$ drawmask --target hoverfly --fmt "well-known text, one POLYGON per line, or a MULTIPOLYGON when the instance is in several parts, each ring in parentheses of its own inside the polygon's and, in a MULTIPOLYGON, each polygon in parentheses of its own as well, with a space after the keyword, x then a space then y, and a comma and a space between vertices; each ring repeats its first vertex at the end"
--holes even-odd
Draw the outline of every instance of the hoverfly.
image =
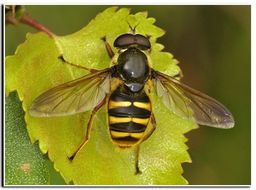
MULTIPOLYGON (((108 124, 112 142, 122 148, 126 148, 135 147, 137 151, 135 164, 136 174, 140 173, 139 166, 139 147, 141 143, 151 136, 157 126, 155 117, 152 111, 152 103, 150 99, 150 92, 145 89, 149 83, 153 84, 156 94, 162 98, 164 105, 176 114, 184 118, 191 119, 202 125, 220 128, 232 128, 234 125, 234 120, 232 115, 227 108, 216 100, 198 91, 191 88, 172 77, 151 68, 147 57, 151 48, 151 44, 148 37, 135 33, 135 29, 132 29, 132 33, 126 33, 118 36, 114 42, 114 47, 118 49, 118 54, 117 63, 112 67, 101 70, 97 70, 84 68, 92 72, 82 77, 55 87, 45 92, 35 99, 30 108, 30 115, 37 117, 46 117, 70 115, 83 112, 91 111, 91 115, 87 125, 87 132, 84 140, 73 154, 68 158, 72 161, 75 157, 88 141, 93 124, 93 119, 98 110, 106 103, 108 104, 108 124), (153 127, 145 133, 150 121, 153 127)), ((110 45, 104 36, 103 40, 107 51, 111 59, 115 56, 110 45)))

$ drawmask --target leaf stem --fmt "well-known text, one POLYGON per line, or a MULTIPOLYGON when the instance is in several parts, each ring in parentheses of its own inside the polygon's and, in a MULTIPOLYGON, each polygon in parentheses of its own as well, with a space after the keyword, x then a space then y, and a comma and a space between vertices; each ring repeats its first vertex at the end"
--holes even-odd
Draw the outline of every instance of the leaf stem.
POLYGON ((25 24, 40 31, 44 32, 49 35, 49 37, 53 38, 55 35, 54 33, 37 21, 32 18, 26 11, 25 6, 19 5, 12 5, 10 6, 5 6, 5 19, 7 24, 17 25, 21 23, 25 24))
POLYGON ((25 14, 20 20, 20 22, 30 26, 40 31, 42 31, 46 33, 52 38, 53 38, 55 34, 52 32, 47 28, 35 20, 30 16, 25 14))

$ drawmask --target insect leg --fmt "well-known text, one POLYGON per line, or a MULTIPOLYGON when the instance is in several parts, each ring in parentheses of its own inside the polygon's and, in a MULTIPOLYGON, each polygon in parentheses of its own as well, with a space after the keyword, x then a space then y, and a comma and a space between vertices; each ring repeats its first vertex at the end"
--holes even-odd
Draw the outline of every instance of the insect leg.
POLYGON ((99 71, 98 70, 94 69, 91 69, 80 65, 74 64, 69 62, 64 59, 63 55, 60 55, 58 58, 62 60, 64 62, 72 66, 86 70, 92 73, 95 72, 99 71))
POLYGON ((174 75, 175 79, 179 80, 183 78, 184 76, 182 70, 180 70, 178 74, 175 76, 174 75))
POLYGON ((151 127, 149 132, 148 130, 148 132, 143 138, 142 142, 148 139, 153 133, 156 128, 156 122, 154 114, 152 112, 151 116, 150 121, 152 125, 152 129, 151 127))
POLYGON ((135 170, 135 175, 141 174, 142 173, 139 168, 139 157, 140 145, 137 145, 135 148, 135 166, 136 172, 135 170))
POLYGON ((87 143, 90 137, 90 133, 93 125, 93 121, 94 117, 99 109, 105 104, 106 98, 104 98, 93 110, 90 117, 89 121, 87 125, 87 129, 85 138, 83 142, 78 148, 72 155, 73 156, 67 158, 70 158, 68 159, 72 161, 77 154, 87 143))
POLYGON ((112 59, 114 55, 114 52, 113 52, 111 47, 109 43, 107 42, 106 37, 105 35, 104 37, 100 38, 104 41, 105 47, 106 49, 110 58, 112 59))
MULTIPOLYGON (((152 125, 152 129, 151 127, 149 132, 148 130, 148 132, 143 138, 141 142, 141 143, 148 139, 153 133, 156 128, 156 122, 154 114, 152 112, 150 120, 152 125)), ((136 170, 135 174, 138 175, 136 174, 141 174, 141 172, 139 168, 139 153, 140 145, 137 145, 135 151, 136 155, 135 160, 135 166, 136 170)))

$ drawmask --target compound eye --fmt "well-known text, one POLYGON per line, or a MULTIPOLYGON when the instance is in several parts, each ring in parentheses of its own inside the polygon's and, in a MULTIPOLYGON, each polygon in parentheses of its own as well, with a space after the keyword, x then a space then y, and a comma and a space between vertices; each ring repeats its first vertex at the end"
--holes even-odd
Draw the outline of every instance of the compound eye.
POLYGON ((127 48, 134 43, 135 39, 134 41, 134 35, 130 34, 122 34, 124 35, 120 35, 114 42, 114 47, 121 48, 127 48))
POLYGON ((139 34, 133 35, 135 34, 125 34, 121 35, 116 39, 114 43, 114 47, 121 48, 121 49, 125 49, 131 46, 136 46, 140 49, 142 50, 146 50, 151 48, 151 45, 149 41, 145 36, 139 34))
POLYGON ((136 34, 135 37, 136 43, 140 48, 140 49, 144 50, 152 48, 151 47, 151 46, 150 42, 148 38, 142 35, 138 34, 136 34))

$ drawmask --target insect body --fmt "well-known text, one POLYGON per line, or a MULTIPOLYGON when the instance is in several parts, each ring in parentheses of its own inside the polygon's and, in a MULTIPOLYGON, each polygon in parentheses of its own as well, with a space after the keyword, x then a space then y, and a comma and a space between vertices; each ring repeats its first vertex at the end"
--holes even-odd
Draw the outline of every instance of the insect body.
POLYGON ((132 146, 138 142, 143 138, 146 129, 150 119, 151 113, 151 103, 149 98, 144 91, 137 93, 131 93, 126 87, 122 85, 114 91, 109 100, 108 108, 110 133, 112 137, 113 141, 121 147, 128 147, 132 146))
POLYGON ((119 48, 128 48, 118 56, 118 60, 117 71, 117 75, 123 80, 123 84, 120 85, 111 95, 109 99, 109 107, 108 105, 109 113, 109 123, 111 135, 113 140, 121 147, 128 147, 132 146, 138 142, 143 138, 146 129, 151 115, 151 103, 149 98, 144 90, 144 83, 149 79, 150 70, 147 59, 146 55, 137 47, 129 47, 134 45, 138 45, 137 39, 141 39, 139 44, 141 48, 146 49, 148 48, 148 39, 140 35, 136 35, 126 34, 121 36, 115 41, 114 45, 119 48))
MULTIPOLYGON (((86 136, 84 140, 75 152, 69 157, 72 161, 89 139, 94 117, 98 110, 107 102, 108 104, 108 118, 110 134, 113 142, 123 148, 136 147, 136 173, 140 172, 138 163, 139 153, 139 145, 148 138, 149 138, 156 128, 156 121, 152 109, 152 105, 149 92, 145 92, 145 85, 152 82, 156 93, 163 101, 166 107, 176 114, 184 118, 196 121, 198 124, 220 128, 230 128, 234 126, 234 121, 231 113, 222 104, 210 97, 183 84, 174 78, 157 71, 150 67, 147 56, 151 47, 151 45, 148 38, 140 34, 128 33, 120 36, 114 41, 114 46, 119 49, 119 55, 116 64, 110 68, 100 70, 86 69, 92 72, 80 78, 60 85, 45 92, 34 100, 30 109, 30 115, 38 117, 45 117, 69 115, 88 111, 92 111, 91 116, 88 122, 86 136), (118 80, 118 84, 113 88, 113 80, 118 80), (148 131, 149 122, 153 125, 148 131)), ((107 51, 111 58, 115 55, 110 46, 103 37, 107 51)))

